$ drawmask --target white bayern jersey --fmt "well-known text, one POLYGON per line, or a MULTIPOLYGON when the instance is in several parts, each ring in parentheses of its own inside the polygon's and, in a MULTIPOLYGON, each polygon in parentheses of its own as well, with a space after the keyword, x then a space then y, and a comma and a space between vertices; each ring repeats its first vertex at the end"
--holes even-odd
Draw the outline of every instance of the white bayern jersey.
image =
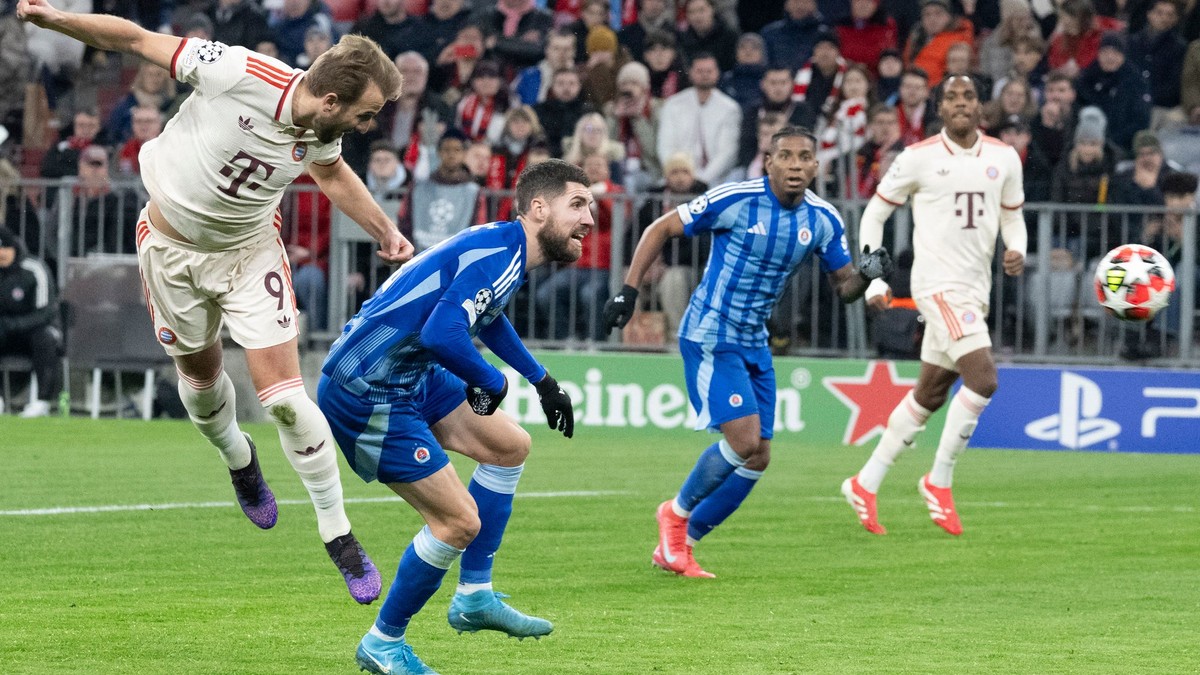
POLYGON ((308 163, 333 164, 340 158, 341 142, 319 143, 313 131, 294 126, 292 119, 292 100, 305 72, 245 48, 193 38, 182 39, 171 61, 170 72, 173 77, 196 88, 157 139, 144 144, 139 156, 143 183, 171 226, 202 250, 219 251, 252 245, 277 236, 279 205, 286 187, 294 181, 308 163))
POLYGON ((911 287, 913 297, 925 297, 948 290, 957 290, 987 306, 990 297, 992 268, 1002 209, 1018 210, 1024 203, 1023 167, 1017 152, 1009 145, 979 132, 976 143, 970 148, 959 147, 943 132, 908 147, 896 158, 877 189, 877 196, 892 205, 900 206, 912 195, 914 256, 911 287))

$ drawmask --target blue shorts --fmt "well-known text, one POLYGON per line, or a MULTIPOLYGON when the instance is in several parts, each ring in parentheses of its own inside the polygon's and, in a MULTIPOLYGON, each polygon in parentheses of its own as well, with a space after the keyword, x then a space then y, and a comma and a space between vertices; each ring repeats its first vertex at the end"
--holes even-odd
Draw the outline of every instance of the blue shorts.
POLYGON ((398 394, 392 403, 376 404, 364 400, 322 375, 318 388, 317 403, 329 422, 334 438, 352 469, 365 481, 377 480, 382 483, 411 483, 434 474, 449 463, 446 453, 429 429, 465 400, 465 386, 463 381, 439 366, 435 366, 421 381, 413 394, 404 395, 398 394))
POLYGON ((720 424, 755 414, 760 416, 761 438, 772 439, 775 410, 776 384, 771 353, 768 347, 750 348, 727 344, 706 345, 680 338, 680 349, 685 367, 685 376, 690 400, 697 413, 696 430, 720 431, 720 424))

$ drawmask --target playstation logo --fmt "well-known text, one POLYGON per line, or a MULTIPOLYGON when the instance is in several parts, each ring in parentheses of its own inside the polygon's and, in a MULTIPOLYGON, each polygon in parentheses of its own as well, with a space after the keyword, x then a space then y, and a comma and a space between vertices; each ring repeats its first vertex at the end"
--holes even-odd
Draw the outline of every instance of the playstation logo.
POLYGON ((1121 431, 1121 426, 1116 421, 1100 417, 1103 401, 1102 390, 1093 380, 1065 371, 1061 373, 1059 412, 1031 422, 1025 426, 1025 435, 1040 441, 1057 442, 1063 447, 1071 449, 1083 449, 1117 437, 1121 431))
POLYGON ((249 117, 243 117, 239 116, 238 120, 239 126, 243 131, 251 131, 254 127, 249 117))

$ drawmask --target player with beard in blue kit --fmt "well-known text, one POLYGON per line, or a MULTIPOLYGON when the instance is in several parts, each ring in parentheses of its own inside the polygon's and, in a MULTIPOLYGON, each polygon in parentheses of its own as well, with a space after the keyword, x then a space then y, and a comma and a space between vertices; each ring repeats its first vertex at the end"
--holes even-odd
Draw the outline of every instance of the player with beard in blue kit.
POLYGON ((472 341, 475 337, 535 386, 550 427, 571 438, 574 424, 571 399, 527 350, 502 312, 531 269, 548 262, 573 263, 582 254, 582 241, 594 225, 588 179, 580 168, 555 159, 524 169, 516 185, 517 220, 473 227, 423 252, 392 275, 345 328, 325 361, 317 399, 350 466, 366 481, 379 480, 412 505, 427 523, 404 552, 394 581, 374 623, 356 651, 357 665, 373 673, 435 673, 414 654, 405 637, 408 624, 438 588, 449 566, 461 556, 460 582, 449 609, 449 623, 457 631, 497 630, 517 638, 546 636, 552 630, 551 622, 513 610, 492 587, 492 563, 512 511, 513 496, 531 445, 530 435, 498 407, 509 390, 505 375, 482 358, 472 341), (479 462, 468 488, 464 488, 444 450, 454 450, 479 462))
POLYGON ((699 417, 695 429, 722 433, 723 439, 707 447, 676 496, 658 506, 659 542, 652 555, 654 565, 683 576, 712 578, 694 559, 693 546, 739 508, 768 465, 773 434, 776 386, 766 322, 783 291, 788 277, 809 255, 816 254, 843 302, 848 303, 862 297, 870 281, 888 274, 891 258, 882 246, 853 264, 845 237, 843 221, 834 207, 807 189, 818 172, 815 137, 805 128, 788 126, 773 135, 764 163, 766 177, 721 185, 658 218, 642 234, 621 291, 607 303, 604 316, 609 327, 623 327, 632 316, 642 278, 670 238, 712 232, 713 242, 706 270, 689 303, 678 333, 690 400, 699 417))

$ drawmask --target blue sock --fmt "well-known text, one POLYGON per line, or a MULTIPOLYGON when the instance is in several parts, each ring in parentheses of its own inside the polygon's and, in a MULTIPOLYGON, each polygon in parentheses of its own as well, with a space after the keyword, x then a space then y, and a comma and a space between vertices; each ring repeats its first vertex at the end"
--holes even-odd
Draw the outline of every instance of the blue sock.
POLYGON ((744 465, 745 461, 735 453, 724 439, 708 447, 701 455, 680 490, 676 499, 679 507, 689 512, 695 509, 699 503, 725 482, 727 478, 735 469, 744 465))
POLYGON ((691 514, 688 524, 688 538, 698 541, 726 519, 741 505, 762 475, 762 471, 755 471, 739 467, 715 490, 696 506, 691 514))
POLYGON ((506 467, 481 464, 476 469, 469 485, 468 490, 476 502, 481 523, 480 531, 464 552, 461 560, 460 583, 469 584, 491 583, 494 556, 501 544, 502 538, 511 514, 514 494, 524 466, 506 467))
POLYGON ((403 637, 411 619, 437 590, 449 566, 461 555, 462 551, 435 538, 427 525, 415 537, 402 556, 397 574, 374 624, 378 630, 387 636, 397 638, 403 637))

